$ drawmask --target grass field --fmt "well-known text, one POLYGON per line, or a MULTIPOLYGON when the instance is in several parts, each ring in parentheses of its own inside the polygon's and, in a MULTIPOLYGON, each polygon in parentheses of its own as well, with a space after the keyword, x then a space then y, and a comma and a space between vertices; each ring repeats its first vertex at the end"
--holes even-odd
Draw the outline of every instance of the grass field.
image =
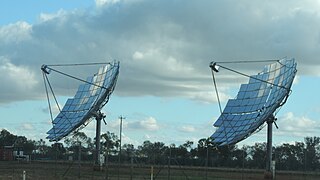
MULTIPOLYGON (((104 167, 102 171, 94 171, 93 163, 87 162, 83 163, 79 166, 78 162, 69 162, 39 161, 28 162, 8 161, 0 161, 0 179, 8 179, 21 180, 22 178, 23 171, 26 171, 26 180, 37 180, 68 179, 106 179, 115 180, 133 179, 137 180, 144 179, 151 179, 151 165, 121 165, 120 167, 116 164, 109 165, 108 168, 104 167)), ((167 166, 153 166, 153 180, 183 180, 187 179, 194 180, 203 180, 207 179, 218 180, 238 180, 236 179, 250 180, 263 179, 265 171, 261 170, 240 169, 218 168, 191 167, 167 166)), ((299 172, 277 171, 276 175, 276 179, 283 180, 320 180, 320 172, 299 172)))

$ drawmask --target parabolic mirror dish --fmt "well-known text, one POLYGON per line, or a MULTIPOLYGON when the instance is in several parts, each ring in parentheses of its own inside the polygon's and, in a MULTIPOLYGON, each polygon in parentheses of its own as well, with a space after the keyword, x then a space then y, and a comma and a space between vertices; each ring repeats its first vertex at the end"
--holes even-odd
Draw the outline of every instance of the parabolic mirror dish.
POLYGON ((117 79, 119 72, 119 62, 113 62, 99 68, 98 72, 92 76, 88 77, 86 81, 88 82, 79 86, 77 91, 74 97, 67 100, 64 106, 60 112, 52 122, 53 126, 47 133, 48 134, 47 138, 51 141, 58 141, 72 132, 77 130, 86 125, 90 120, 92 118, 96 116, 98 111, 108 102, 109 98, 115 87, 117 79))
POLYGON ((294 59, 281 59, 272 64, 265 66, 262 72, 255 75, 250 76, 248 84, 241 84, 240 89, 235 99, 229 99, 223 111, 220 116, 214 124, 217 129, 212 136, 214 142, 221 146, 226 145, 234 144, 248 137, 260 127, 261 127, 266 120, 281 106, 285 103, 290 92, 290 89, 297 71, 296 67, 297 65, 294 59))

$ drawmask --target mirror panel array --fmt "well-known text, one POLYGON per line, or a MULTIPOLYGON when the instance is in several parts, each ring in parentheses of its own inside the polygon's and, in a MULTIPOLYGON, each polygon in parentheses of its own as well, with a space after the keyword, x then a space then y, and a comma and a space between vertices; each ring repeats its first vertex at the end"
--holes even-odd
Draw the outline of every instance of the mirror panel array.
POLYGON ((218 129, 212 134, 213 141, 221 146, 224 145, 234 144, 246 138, 260 127, 274 112, 278 108, 279 108, 286 99, 288 95, 296 73, 297 71, 296 67, 297 65, 294 59, 281 59, 275 63, 265 66, 262 72, 255 75, 250 76, 248 84, 241 84, 239 91, 235 99, 229 99, 221 115, 213 125, 218 129))
POLYGON ((87 78, 86 81, 89 83, 82 84, 79 86, 77 91, 74 97, 67 100, 64 106, 60 112, 52 122, 53 126, 47 133, 48 134, 47 138, 51 141, 58 141, 80 127, 92 118, 96 112, 100 110, 108 101, 110 96, 114 89, 117 79, 119 72, 119 62, 114 62, 99 68, 98 73, 93 76, 87 78))

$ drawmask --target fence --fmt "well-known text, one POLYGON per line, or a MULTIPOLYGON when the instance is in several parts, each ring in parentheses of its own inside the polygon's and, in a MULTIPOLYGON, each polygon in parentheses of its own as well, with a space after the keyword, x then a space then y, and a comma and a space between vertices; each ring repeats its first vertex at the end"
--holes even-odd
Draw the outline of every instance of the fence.
MULTIPOLYGON (((208 179, 227 180, 254 179, 263 179, 264 170, 243 169, 220 168, 193 166, 181 166, 173 163, 170 165, 153 165, 141 164, 134 162, 130 164, 121 164, 121 167, 117 164, 110 164, 102 168, 102 171, 93 171, 94 166, 92 161, 78 163, 77 161, 33 161, 29 162, 7 161, 0 161, 0 179, 6 179, 19 180, 23 179, 23 171, 26 171, 26 179, 44 179, 48 180, 55 179, 96 179, 123 180, 127 179, 134 180, 146 179, 161 180, 189 180, 204 180, 208 179)), ((320 179, 320 172, 304 172, 282 171, 276 171, 276 179, 287 180, 316 180, 320 179)))

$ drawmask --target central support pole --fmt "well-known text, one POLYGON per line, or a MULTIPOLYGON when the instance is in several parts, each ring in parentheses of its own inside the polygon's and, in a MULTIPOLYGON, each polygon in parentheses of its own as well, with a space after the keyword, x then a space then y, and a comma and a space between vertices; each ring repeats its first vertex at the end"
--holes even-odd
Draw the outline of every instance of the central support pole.
POLYGON ((269 117, 267 121, 267 149, 266 162, 266 166, 265 179, 273 179, 272 166, 272 126, 275 119, 275 118, 273 115, 269 117))
POLYGON ((95 155, 94 159, 95 163, 94 163, 95 165, 94 170, 98 170, 98 171, 102 170, 102 165, 100 157, 101 151, 100 138, 101 140, 100 136, 101 132, 101 120, 105 117, 101 112, 97 112, 99 113, 95 114, 96 122, 96 135, 95 140, 96 138, 95 146, 96 150, 95 148, 95 155))
POLYGON ((100 165, 101 161, 100 163, 100 154, 101 150, 100 146, 100 142, 101 126, 101 120, 103 119, 100 119, 96 118, 96 149, 95 160, 95 164, 100 165))
POLYGON ((268 124, 267 127, 268 128, 267 135, 267 158, 266 171, 271 172, 272 156, 272 121, 268 121, 267 124, 268 124))

